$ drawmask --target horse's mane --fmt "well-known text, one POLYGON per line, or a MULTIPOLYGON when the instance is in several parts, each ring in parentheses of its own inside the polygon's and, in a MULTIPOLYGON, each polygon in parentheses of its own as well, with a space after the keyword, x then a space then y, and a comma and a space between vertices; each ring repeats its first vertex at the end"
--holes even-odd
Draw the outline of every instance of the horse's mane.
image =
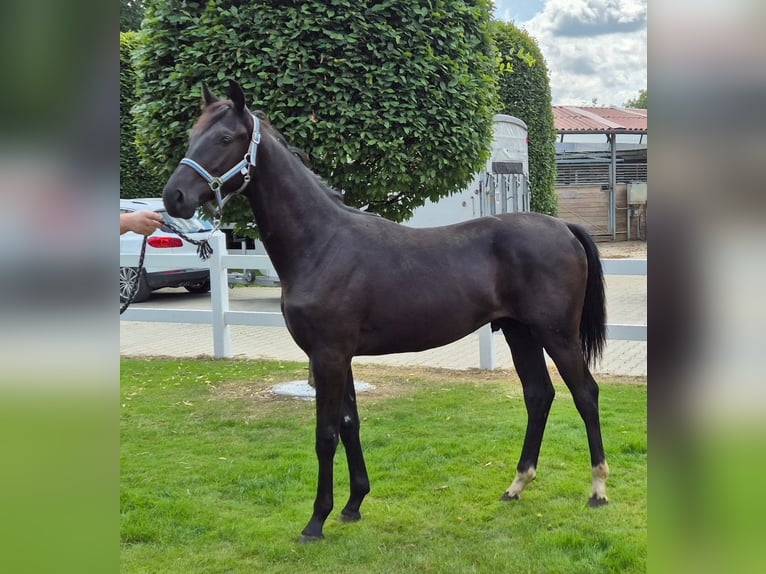
POLYGON ((274 137, 279 142, 289 151, 298 158, 320 185, 319 186, 329 197, 338 203, 340 207, 352 212, 365 215, 376 215, 368 213, 347 205, 344 202, 343 196, 341 192, 333 188, 318 175, 311 170, 311 163, 308 153, 302 149, 291 145, 283 134, 274 127, 266 113, 260 110, 256 110, 253 114, 266 124, 274 137))

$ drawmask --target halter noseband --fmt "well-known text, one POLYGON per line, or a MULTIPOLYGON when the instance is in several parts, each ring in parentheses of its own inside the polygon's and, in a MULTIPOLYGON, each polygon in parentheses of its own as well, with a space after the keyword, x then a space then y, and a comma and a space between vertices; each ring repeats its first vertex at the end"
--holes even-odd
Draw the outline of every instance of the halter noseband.
POLYGON ((253 120, 253 128, 250 145, 242 160, 222 175, 218 177, 212 176, 207 170, 194 160, 185 156, 180 162, 180 164, 189 166, 205 179, 215 196, 218 206, 217 216, 220 217, 225 205, 231 197, 242 192, 250 181, 250 168, 256 166, 256 157, 257 147, 260 142, 259 120, 255 115, 251 113, 253 120), (238 189, 222 197, 221 190, 222 186, 239 172, 243 177, 243 183, 238 189))

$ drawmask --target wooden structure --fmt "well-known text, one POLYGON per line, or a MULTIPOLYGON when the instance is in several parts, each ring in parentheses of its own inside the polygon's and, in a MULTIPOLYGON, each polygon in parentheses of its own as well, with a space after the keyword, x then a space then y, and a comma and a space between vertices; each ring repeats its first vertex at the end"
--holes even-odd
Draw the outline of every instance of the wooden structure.
POLYGON ((557 143, 557 165, 558 171, 556 187, 560 218, 584 225, 595 238, 606 240, 644 239, 646 235, 646 198, 647 164, 646 157, 647 111, 641 109, 553 106, 554 120, 559 139, 557 143), (564 137, 573 135, 604 136, 606 142, 591 144, 567 144, 564 137), (618 145, 617 137, 626 133, 638 138, 638 143, 618 145))

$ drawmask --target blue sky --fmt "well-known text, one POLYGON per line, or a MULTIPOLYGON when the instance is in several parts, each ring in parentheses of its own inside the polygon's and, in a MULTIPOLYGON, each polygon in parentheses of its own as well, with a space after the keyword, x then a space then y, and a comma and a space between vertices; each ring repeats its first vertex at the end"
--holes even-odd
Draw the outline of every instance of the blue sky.
POLYGON ((503 0, 501 1, 495 0, 495 14, 496 18, 506 21, 521 22, 526 21, 536 14, 542 11, 544 2, 540 0, 503 0))
POLYGON ((524 29, 537 40, 550 72, 553 105, 590 105, 595 97, 598 105, 623 105, 626 100, 636 97, 640 89, 646 89, 646 56, 647 0, 495 0, 495 18, 514 22, 517 26, 524 29))

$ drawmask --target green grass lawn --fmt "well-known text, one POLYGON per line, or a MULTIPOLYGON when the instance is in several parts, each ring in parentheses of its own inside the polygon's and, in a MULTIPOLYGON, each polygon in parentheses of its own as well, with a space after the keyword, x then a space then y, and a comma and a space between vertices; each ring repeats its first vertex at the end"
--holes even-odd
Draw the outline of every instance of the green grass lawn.
POLYGON ((348 496, 348 474, 342 446, 336 457, 335 509, 324 527, 325 541, 300 545, 295 542, 310 516, 316 485, 313 402, 272 396, 266 390, 276 382, 306 378, 306 364, 257 361, 125 359, 121 360, 121 571, 154 573, 285 572, 399 573, 528 572, 642 572, 646 570, 646 386, 636 381, 601 381, 602 428, 611 474, 608 484, 609 505, 595 509, 587 508, 591 477, 585 429, 565 386, 555 379, 557 394, 550 415, 538 467, 538 480, 527 487, 520 501, 504 502, 498 500, 513 478, 527 423, 519 380, 511 373, 431 371, 357 367, 355 377, 377 386, 373 392, 359 395, 362 440, 373 490, 362 505, 362 522, 342 524, 337 517, 348 496))

